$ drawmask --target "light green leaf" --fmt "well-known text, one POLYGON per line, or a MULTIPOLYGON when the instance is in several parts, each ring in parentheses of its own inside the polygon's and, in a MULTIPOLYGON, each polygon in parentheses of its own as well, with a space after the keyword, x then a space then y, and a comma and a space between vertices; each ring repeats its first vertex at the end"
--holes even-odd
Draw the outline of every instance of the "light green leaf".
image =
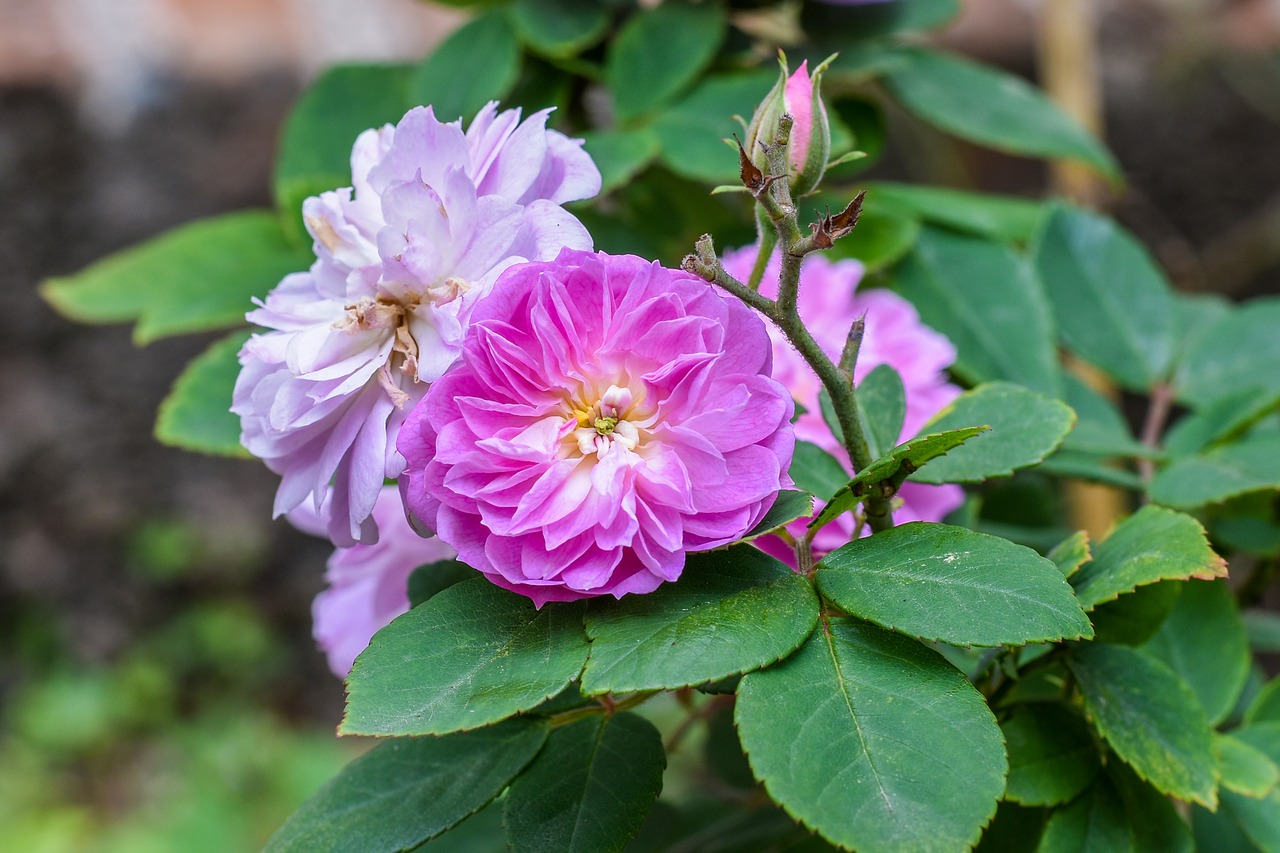
POLYGON ((1176 459, 1156 475, 1148 489, 1152 501, 1178 508, 1192 509, 1258 491, 1280 489, 1280 433, 1265 432, 1253 435, 1238 442, 1218 447, 1203 454, 1176 459))
POLYGON ((893 367, 887 364, 880 364, 864 377, 857 387, 858 410, 871 458, 878 458, 889 452, 898 442, 902 429, 906 411, 905 391, 901 377, 893 367))
POLYGON ((823 557, 817 575, 821 592, 847 612, 901 633, 957 645, 995 646, 1092 637, 1092 628, 1057 567, 1030 549, 997 537, 947 525, 913 521, 852 542, 823 557))
POLYGON ((1030 241, 1038 226, 1044 210, 1041 202, 1008 196, 982 194, 930 186, 882 182, 867 184, 867 201, 872 204, 883 204, 928 223, 994 240, 1023 243, 1030 241))
POLYGON ((792 463, 789 473, 798 487, 822 500, 826 501, 847 484, 851 475, 838 460, 825 450, 807 441, 797 440, 792 463))
MULTIPOLYGON (((1232 815, 1252 842, 1268 853, 1280 850, 1280 788, 1274 788, 1264 799, 1256 799, 1228 790, 1223 792, 1223 803, 1226 811, 1232 815)), ((1246 744, 1263 753, 1276 765, 1280 767, 1280 722, 1269 722, 1252 725, 1238 730, 1232 734, 1246 744)))
POLYGON ((368 648, 358 657, 348 680, 347 710, 339 729, 341 734, 415 735, 440 734, 482 727, 531 708, 559 692, 579 675, 589 649, 582 627, 583 603, 554 603, 537 610, 529 599, 495 586, 487 578, 479 577, 452 586, 397 619, 376 634, 368 648))
POLYGON ((953 371, 972 383, 1006 379, 1055 397, 1061 396, 1061 376, 1054 342, 1056 335, 1049 305, 1031 262, 1004 244, 925 227, 910 254, 893 272, 893 285, 916 306, 925 324, 947 335, 958 351, 953 371))
POLYGON ((1243 622, 1234 598, 1225 581, 1207 582, 1185 582, 1169 617, 1144 648, 1186 681, 1196 693, 1211 723, 1216 725, 1226 719, 1234 707, 1246 680, 1251 659, 1243 622))
POLYGON ((513 782, 504 806, 504 824, 509 845, 515 853, 617 853, 640 829, 661 788, 666 759, 661 736, 651 723, 635 714, 624 712, 607 717, 598 715, 554 730, 536 761, 513 782))
POLYGON ((354 761, 295 812, 272 837, 266 848, 269 853, 363 850, 394 851, 410 850, 451 828, 495 798, 541 749, 549 733, 547 723, 516 719, 487 729, 439 738, 399 738, 386 741, 354 761))
POLYGON ((1179 361, 1174 376, 1174 384, 1178 399, 1196 408, 1202 408, 1224 397, 1249 390, 1256 390, 1261 397, 1280 391, 1280 336, 1275 333, 1280 326, 1280 297, 1253 300, 1225 314, 1202 330, 1179 361))
POLYGON ((1245 723, 1252 724, 1266 722, 1280 722, 1280 678, 1272 678, 1258 693, 1253 699, 1245 713, 1244 717, 1245 723))
POLYGON ((1223 788, 1257 799, 1266 797, 1280 781, 1280 769, 1265 752, 1232 735, 1214 732, 1215 753, 1218 759, 1223 788))
POLYGON ((995 382, 982 385, 963 394, 935 415, 921 432, 938 432, 979 425, 990 426, 989 431, 910 477, 915 481, 935 484, 952 482, 967 483, 1010 475, 1016 470, 1037 464, 1059 446, 1075 422, 1075 415, 1069 407, 1059 401, 1011 383, 995 382))
POLYGON ((745 672, 773 663, 794 651, 813 630, 818 614, 818 600, 809 582, 784 564, 747 544, 725 550, 689 555, 681 578, 645 595, 629 596, 617 601, 593 600, 585 617, 592 652, 581 680, 586 694, 685 687, 745 672))
POLYGON ((260 211, 245 211, 202 220, 176 228, 141 245, 110 256, 71 276, 47 280, 40 292, 59 312, 80 322, 111 323, 135 320, 134 341, 142 345, 167 336, 242 326, 254 296, 264 296, 285 274, 306 269, 314 258, 287 243, 276 215, 260 211))
POLYGON ((693 81, 711 62, 726 32, 726 15, 718 3, 693 3, 688 0, 668 0, 660 5, 639 11, 624 24, 611 44, 605 65, 605 82, 613 97, 616 114, 623 122, 637 117, 667 102, 693 81))
POLYGON ((813 495, 802 491, 784 490, 779 492, 777 497, 763 519, 738 541, 748 541, 777 530, 798 519, 810 516, 813 512, 813 495))
POLYGON ((1118 168, 1108 149, 1022 78, 951 55, 924 49, 905 49, 900 52, 906 61, 888 68, 883 79, 891 92, 908 110, 925 120, 962 138, 1014 154, 1080 160, 1110 177, 1118 176, 1118 168))
POLYGON ((246 331, 234 333, 217 342, 189 363, 159 407, 154 435, 162 444, 200 452, 237 457, 249 457, 248 453, 240 443, 240 419, 230 412, 233 389, 240 370, 237 354, 250 334, 246 331))
POLYGON ((660 157, 664 165, 676 173, 694 180, 720 184, 737 184, 741 176, 738 154, 722 141, 735 133, 741 134, 743 128, 734 121, 734 115, 749 118, 755 106, 767 93, 776 80, 776 73, 757 71, 748 73, 713 75, 702 81, 687 95, 657 116, 650 127, 661 143, 660 157))
POLYGON ((1039 471, 1059 477, 1106 484, 1137 492, 1143 490, 1143 481, 1137 474, 1125 467, 1121 461, 1090 453, 1077 452, 1061 449, 1045 459, 1039 467, 1039 471))
POLYGON ((838 491, 809 525, 809 529, 818 529, 857 505, 866 494, 868 488, 878 483, 888 481, 901 483, 908 474, 926 463, 938 458, 985 431, 986 427, 977 426, 921 435, 895 448, 887 455, 876 460, 838 491))
POLYGON ((626 184, 646 168, 659 155, 660 147, 658 138, 648 127, 625 131, 618 130, 589 132, 582 135, 585 150, 594 160, 602 175, 601 195, 626 184))
POLYGON ((976 843, 1003 790, 1006 765, 999 728, 981 695, 943 658, 914 641, 852 619, 835 618, 816 632, 794 656, 777 666, 743 676, 734 717, 754 772, 774 799, 794 817, 840 846, 866 853, 957 851, 976 843))
POLYGON ((490 100, 501 100, 517 82, 520 73, 521 53, 520 44, 510 20, 499 8, 475 18, 457 30, 435 49, 415 70, 409 88, 411 98, 417 103, 431 105, 438 120, 447 122, 462 117, 465 123, 490 100))
POLYGON ((1056 703, 1039 703, 1029 706, 1017 706, 1001 726, 1008 749, 1009 771, 1005 798, 1026 805, 1056 805, 1068 802, 1085 789, 1097 774, 1100 765, 1098 751, 1087 727, 1077 714, 1056 703))
POLYGON ((1074 648, 1068 662, 1084 697, 1085 706, 1100 734, 1118 755, 1144 779, 1162 791, 1177 798, 1215 808, 1217 800, 1216 761, 1212 752, 1209 723, 1192 689, 1163 664, 1148 655, 1128 647, 1094 642, 1074 648))
POLYGON ((1165 436, 1162 443, 1167 454, 1180 456, 1192 454, 1217 443, 1236 439, 1264 418, 1280 408, 1280 392, 1260 393, 1252 388, 1244 391, 1228 395, 1178 421, 1165 436))
POLYGON ((343 65, 328 69, 311 85, 291 111, 282 131, 273 178, 274 197, 280 209, 286 231, 294 242, 309 249, 312 241, 302 225, 301 203, 309 196, 352 185, 351 156, 353 146, 360 132, 399 121, 416 103, 410 92, 412 65, 343 65))
POLYGON ((571 57, 598 42, 606 33, 609 23, 609 10, 595 0, 517 0, 509 8, 512 22, 522 41, 538 53, 555 58, 571 57))
POLYGON ((1093 561, 1082 567, 1070 580, 1086 610, 1116 598, 1142 585, 1168 579, 1186 580, 1192 578, 1207 580, 1226 575, 1226 563, 1209 547, 1203 527, 1190 516, 1150 504, 1120 523, 1104 541, 1095 547, 1093 561))
POLYGON ((1162 272, 1139 242, 1109 219, 1072 207, 1056 204, 1037 239, 1035 249, 1035 265, 1053 309, 1062 338, 1075 353, 1130 389, 1146 392, 1168 375, 1178 339, 1176 307, 1171 289, 1162 272))
POLYGON ((1091 555, 1088 532, 1082 530, 1076 532, 1049 551, 1046 557, 1058 567, 1064 577, 1070 577, 1085 563, 1091 559, 1091 555))

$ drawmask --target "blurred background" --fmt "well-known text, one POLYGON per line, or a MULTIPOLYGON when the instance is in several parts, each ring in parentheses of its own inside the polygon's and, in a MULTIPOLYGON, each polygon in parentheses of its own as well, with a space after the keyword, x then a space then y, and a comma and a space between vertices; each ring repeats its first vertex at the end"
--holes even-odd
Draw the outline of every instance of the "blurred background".
MULTIPOLYGON (((0 314, 7 326, 0 338, 0 769, 0 849, 19 851, 257 850, 288 813, 362 747, 334 738, 343 690, 310 640, 310 611, 330 548, 269 519, 276 478, 255 462, 200 457, 159 446, 150 436, 155 409, 181 365, 208 346, 207 336, 170 338, 137 350, 126 327, 87 328, 60 319, 37 297, 36 285, 182 222, 225 211, 269 205, 269 177, 277 133, 291 103, 320 69, 335 61, 418 59, 466 17, 461 11, 407 0, 0 0, 0 314)), ((1100 55, 1079 77, 1097 76, 1102 131, 1130 181, 1121 192, 1088 191, 1143 239, 1182 289, 1219 291, 1237 298, 1280 291, 1280 0, 1096 0, 1092 5, 1100 55)), ((1038 163, 971 148, 890 114, 888 153, 869 175, 1037 196, 1063 181, 1038 163)), ((961 17, 938 41, 1031 78, 1041 79, 1053 39, 1044 15, 1056 0, 965 0, 961 17)))

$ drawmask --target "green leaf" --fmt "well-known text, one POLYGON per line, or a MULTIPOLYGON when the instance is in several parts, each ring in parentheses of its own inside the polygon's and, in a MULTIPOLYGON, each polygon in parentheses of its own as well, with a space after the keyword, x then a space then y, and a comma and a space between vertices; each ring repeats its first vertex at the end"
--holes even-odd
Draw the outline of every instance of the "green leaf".
POLYGON ((789 473, 798 487, 822 500, 826 501, 847 484, 851 475, 838 460, 825 450, 807 441, 797 440, 792 463, 789 473))
POLYGON ((1142 585, 1168 579, 1211 579, 1226 575, 1226 563, 1209 547, 1203 527, 1190 516, 1149 504, 1119 524, 1104 541, 1095 548, 1093 561, 1082 567, 1071 579, 1077 595, 1086 610, 1116 598, 1142 585))
POLYGON ((647 167, 659 154, 660 144, 657 136, 648 128, 625 131, 618 130, 583 133, 584 148, 594 161, 602 174, 601 196, 628 183, 647 167))
POLYGON ((999 728, 980 694, 940 656, 911 640, 855 620, 836 617, 816 631, 798 652, 782 664, 743 676, 735 713, 741 739, 756 776, 788 813, 838 845, 868 853, 962 849, 976 842, 1003 789, 1006 766, 999 728))
POLYGON ((661 736, 651 723, 635 714, 624 712, 607 717, 598 715, 554 730, 536 762, 513 782, 504 807, 504 823, 509 844, 515 853, 616 853, 639 831, 660 790, 666 759, 661 736))
POLYGON ((726 33, 726 19, 724 11, 718 3, 693 3, 688 0, 668 0, 660 5, 639 11, 623 25, 610 47, 605 64, 605 82, 613 97, 615 113, 623 122, 637 117, 667 102, 693 81, 709 65, 726 33))
POLYGON ((1035 853, 1047 820, 1046 809, 1021 806, 1006 799, 1000 802, 996 815, 986 829, 978 846, 974 849, 976 853, 1035 853))
POLYGON ((1189 827, 1179 814, 1172 801, 1157 789, 1143 781, 1125 763, 1109 762, 1106 773, 1119 795, 1127 816, 1133 838, 1135 851, 1158 851, 1172 853, 1194 853, 1195 848, 1189 827))
POLYGON ((666 167, 679 174, 697 181, 720 184, 739 183, 739 161, 737 153, 722 141, 735 133, 741 134, 743 128, 734 121, 734 115, 750 117, 755 106, 767 93, 776 80, 776 73, 755 72, 709 76, 691 92, 659 115, 650 126, 661 143, 661 159, 666 167))
POLYGON ((1104 146, 1024 79, 947 54, 923 49, 905 49, 900 52, 906 61, 888 68, 883 79, 891 92, 910 112, 958 137, 1014 154, 1078 160, 1113 178, 1119 174, 1114 158, 1104 146))
POLYGON ((629 596, 615 602, 592 601, 585 618, 592 651, 582 678, 584 694, 678 688, 753 670, 779 660, 794 651, 813 630, 818 614, 818 600, 809 582, 781 562, 746 544, 725 550, 689 555, 681 578, 645 595, 629 596))
POLYGON ((911 476, 912 480, 925 483, 974 482, 1010 475, 1016 470, 1037 464, 1059 446, 1075 422, 1075 415, 1069 407, 1059 401, 1011 383, 993 382, 967 391, 936 415, 921 431, 938 432, 978 425, 987 425, 991 430, 911 476))
POLYGON ((1280 653, 1280 614, 1273 613, 1265 610, 1257 609, 1246 611, 1243 616, 1250 645, 1256 652, 1271 653, 1280 653))
POLYGON ((1096 607, 1089 614, 1095 629, 1095 641, 1135 646, 1142 645, 1152 638, 1172 613, 1185 585, 1183 581, 1169 580, 1140 586, 1130 593, 1096 607))
POLYGON ((399 121, 407 111, 417 103, 410 94, 411 65, 344 65, 327 69, 308 89, 292 110, 282 130, 273 179, 274 197, 282 213, 286 230, 293 241, 309 249, 311 241, 303 226, 301 212, 302 201, 323 191, 352 186, 350 159, 354 143, 361 132, 399 121))
MULTIPOLYGON (((1223 792, 1224 809, 1234 817, 1251 841, 1264 851, 1280 851, 1280 788, 1274 788, 1264 799, 1256 799, 1229 790, 1223 792)), ((1280 722, 1267 722, 1246 727, 1233 733, 1241 741, 1266 755, 1275 764, 1280 766, 1280 722)))
POLYGON ((867 200, 873 204, 882 204, 928 223, 993 240, 1024 243, 1032 238, 1040 222, 1044 206, 1040 202, 1012 197, 975 193, 929 186, 882 182, 867 184, 867 200))
POLYGON ((1030 549, 993 536, 943 524, 912 522, 852 542, 823 557, 817 575, 821 592, 847 612, 898 632, 955 645, 993 646, 1092 637, 1092 628, 1057 567, 1030 549))
POLYGON ((1244 715, 1245 722, 1251 724, 1265 722, 1280 722, 1280 678, 1272 678, 1258 693, 1250 704, 1244 715))
POLYGON ((499 8, 475 18, 457 30, 434 50, 415 70, 409 88, 411 99, 418 103, 431 105, 438 120, 449 122, 460 117, 468 119, 490 100, 501 100, 517 82, 520 73, 521 53, 520 44, 510 20, 499 8))
POLYGON ((910 254, 894 271, 894 286, 916 306, 924 323, 948 336, 958 351, 953 371, 971 383, 1006 379, 1055 397, 1061 396, 1061 376, 1054 342, 1056 335, 1049 305, 1031 262, 1004 244, 925 227, 910 254))
MULTIPOLYGON (((1214 813, 1200 807, 1193 807, 1191 817, 1194 836, 1197 850, 1215 853, 1258 853, 1258 848, 1244 835, 1243 831, 1225 807, 1214 813)), ((1224 797, 1230 793, 1224 791, 1224 797)))
POLYGON ((1252 388, 1226 396, 1178 421, 1165 436, 1162 443, 1167 454, 1180 456, 1196 453, 1213 444, 1238 438, 1264 418, 1280 408, 1280 393, 1260 393, 1252 388))
POLYGON ((1064 440, 1062 449, 1110 457, 1121 456, 1149 456, 1154 454, 1133 437, 1124 418, 1112 402, 1087 385, 1075 375, 1068 373, 1064 375, 1065 401, 1077 414, 1077 424, 1064 440))
POLYGON ((1005 798, 1026 805, 1056 805, 1068 802, 1085 789, 1097 774, 1100 765, 1098 751, 1086 726, 1076 714, 1055 703, 1040 703, 1033 705, 1017 706, 1002 726, 1008 750, 1009 772, 1005 798))
POLYGON ((249 457, 248 453, 240 443, 240 419, 230 412, 233 388, 240 371, 238 352, 250 335, 248 331, 234 333, 217 342, 187 365, 160 406, 155 427, 155 436, 162 444, 200 452, 237 457, 249 457))
MULTIPOLYGON (((917 241, 921 228, 917 220, 884 207, 870 207, 863 210, 858 219, 857 227, 848 235, 840 239, 827 254, 831 259, 855 258, 863 263, 867 272, 873 272, 891 266, 903 257, 917 241)), ((843 209, 850 199, 844 198, 843 203, 831 204, 831 209, 843 209)), ((803 208, 809 208, 802 199, 799 205, 803 208)))
POLYGON ((1148 492, 1153 501, 1177 508, 1192 509, 1258 491, 1280 489, 1280 433, 1264 432, 1250 436, 1239 442, 1219 447, 1200 455, 1178 458, 1158 473, 1149 486, 1148 492))
POLYGON ((444 832, 493 800, 542 748, 550 730, 546 723, 517 719, 486 729, 438 738, 399 738, 384 742, 354 761, 295 812, 271 839, 266 848, 269 853, 363 850, 406 851, 444 832))
POLYGON ((1068 806, 1054 811, 1050 817, 1038 848, 1038 853, 1090 853, 1094 851, 1107 851, 1111 853, 1137 853, 1124 809, 1117 792, 1104 775, 1081 796, 1068 806))
POLYGON ((1085 563, 1091 559, 1091 555, 1088 532, 1082 530, 1076 532, 1049 551, 1046 557, 1058 567, 1064 577, 1070 577, 1085 563))
POLYGON ((1065 205, 1055 205, 1035 245, 1035 265, 1053 308, 1062 338, 1073 351, 1129 389, 1146 392, 1168 375, 1178 339, 1178 322, 1173 293, 1158 266, 1138 242, 1109 219, 1065 205))
POLYGON ((1232 735, 1214 732, 1214 745, 1219 764, 1223 788, 1257 799, 1267 796, 1280 781, 1280 769, 1265 752, 1232 735))
POLYGON ((1185 583, 1169 617, 1144 648, 1186 681, 1196 693, 1211 723, 1215 725, 1225 720, 1235 706, 1246 680, 1251 659, 1244 624, 1232 594, 1224 581, 1185 583))
POLYGON ((745 534, 740 541, 748 541, 777 530, 798 519, 810 516, 813 512, 813 495, 803 491, 783 490, 778 493, 777 497, 763 519, 751 530, 745 534))
POLYGON ((1142 479, 1118 461, 1094 454, 1061 449, 1044 460, 1038 471, 1060 477, 1106 484, 1137 492, 1143 489, 1142 479))
POLYGON ((536 52, 549 57, 564 58, 573 56, 598 42, 607 32, 610 17, 608 9, 593 0, 518 0, 508 8, 512 22, 522 41, 536 52))
POLYGON ((415 608, 443 590, 463 581, 473 579, 477 571, 456 559, 439 561, 419 566, 410 574, 407 584, 407 592, 411 608, 415 608))
POLYGON ((306 269, 314 258, 287 243, 276 216, 262 211, 244 211, 202 220, 178 227, 139 246, 111 255, 74 275, 45 281, 40 292, 62 314, 84 323, 111 323, 135 320, 134 341, 141 345, 164 337, 244 325, 246 312, 253 309, 252 297, 265 295, 285 274, 306 269))
POLYGON ((809 525, 809 529, 818 529, 843 513, 852 509, 862 500, 870 486, 887 481, 901 482, 910 473, 926 463, 938 458, 985 431, 986 427, 977 426, 922 435, 896 447, 887 455, 876 460, 838 491, 809 525))
POLYGON ((415 849, 413 853, 509 853, 510 849, 506 843, 501 821, 502 808, 499 804, 493 803, 444 834, 415 849))
POLYGON ((1191 688, 1163 664, 1148 655, 1125 646, 1095 643, 1074 648, 1068 662, 1084 697, 1086 708, 1099 732, 1116 753, 1142 777, 1162 791, 1182 800, 1198 802, 1212 809, 1217 805, 1216 763, 1212 751, 1209 723, 1191 688))
POLYGON ((859 415, 872 459, 885 455, 898 443, 906 413, 906 400, 905 391, 901 377, 894 368, 887 364, 880 364, 864 377, 857 387, 859 415))
POLYGON ((1174 374, 1174 385, 1178 399, 1197 408, 1202 408, 1224 397, 1253 389, 1262 397, 1280 391, 1280 336, 1274 333, 1280 326, 1280 298, 1255 299, 1223 315, 1204 329, 1188 347, 1174 374))
POLYGON ((380 631, 356 661, 348 680, 348 702, 339 734, 379 734, 406 735, 441 734, 485 726, 531 708, 559 692, 580 673, 589 649, 582 627, 582 602, 550 604, 538 611, 529 599, 496 587, 486 578, 478 577, 450 587, 397 619, 380 631))

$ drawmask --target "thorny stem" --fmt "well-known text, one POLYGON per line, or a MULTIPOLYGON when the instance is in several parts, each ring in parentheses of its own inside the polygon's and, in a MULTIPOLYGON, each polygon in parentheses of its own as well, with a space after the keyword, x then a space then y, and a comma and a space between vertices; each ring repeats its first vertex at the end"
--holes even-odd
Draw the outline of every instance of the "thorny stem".
POLYGON ((644 703, 661 691, 639 691, 617 701, 610 693, 598 698, 598 703, 568 710, 550 716, 550 724, 553 729, 565 726, 577 721, 594 716, 611 716, 616 713, 630 709, 644 703))
MULTIPOLYGON (((1169 416, 1173 400, 1172 388, 1166 383, 1159 383, 1153 387, 1150 398, 1150 404, 1147 411, 1140 438, 1141 443, 1146 447, 1153 450, 1158 449, 1162 433, 1169 416)), ((1149 484, 1154 476, 1155 470, 1154 461, 1146 456, 1138 460, 1139 471, 1144 484, 1149 484)))

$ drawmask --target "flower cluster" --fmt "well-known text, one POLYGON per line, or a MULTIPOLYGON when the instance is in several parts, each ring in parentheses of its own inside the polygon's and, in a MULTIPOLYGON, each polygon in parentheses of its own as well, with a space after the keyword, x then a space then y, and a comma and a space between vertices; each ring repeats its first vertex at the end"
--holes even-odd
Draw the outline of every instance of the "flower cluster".
POLYGON ((244 347, 231 409, 242 418, 242 443, 282 477, 274 508, 278 516, 309 500, 315 510, 325 509, 327 534, 339 546, 376 541, 375 504, 385 479, 396 477, 404 465, 393 445, 400 422, 456 358, 470 314, 505 268, 522 261, 551 259, 564 247, 590 249, 591 236, 560 204, 594 195, 601 185, 599 172, 578 143, 544 127, 549 110, 520 121, 519 110, 501 112, 490 103, 464 133, 459 122, 441 123, 429 107, 413 109, 396 126, 363 132, 352 150, 352 186, 308 199, 302 208, 317 258, 309 271, 287 276, 247 318, 272 331, 254 336, 244 347))
MULTIPOLYGON (((852 322, 860 316, 866 316, 866 329, 855 370, 855 383, 881 363, 894 368, 902 377, 906 399, 906 412, 900 440, 911 439, 934 414, 958 397, 960 389, 947 381, 944 370, 955 360, 955 348, 946 337, 922 324, 914 307, 899 295, 883 289, 856 291, 865 269, 859 261, 849 259, 833 261, 819 254, 807 258, 802 269, 798 309, 808 331, 833 360, 839 357, 852 322)), ((773 345, 774 377, 788 388, 805 411, 795 422, 796 438, 819 445, 852 470, 848 455, 822 419, 818 398, 821 384, 816 374, 774 325, 767 328, 773 345)), ((938 521, 963 501, 963 492, 957 485, 934 486, 908 482, 897 493, 902 502, 895 510, 895 521, 938 521)), ((852 517, 847 513, 819 532, 813 543, 815 555, 824 554, 849 541, 853 531, 852 517)), ((745 281, 758 255, 754 246, 724 253, 723 262, 727 271, 745 281)), ((780 262, 776 256, 766 269, 759 291, 770 298, 777 296, 780 262)), ((790 547, 775 537, 765 537, 756 543, 783 559, 794 561, 790 547)), ((793 533, 802 534, 804 522, 796 522, 793 533)))
POLYGON ((762 320, 743 304, 688 274, 633 257, 565 250, 553 262, 525 264, 506 270, 489 296, 476 308, 459 363, 435 384, 401 429, 398 446, 409 464, 400 481, 405 504, 418 521, 458 549, 460 559, 502 586, 542 603, 605 594, 645 593, 680 576, 686 554, 734 542, 761 520, 788 479, 793 444, 791 395, 770 375, 772 350, 762 320))

